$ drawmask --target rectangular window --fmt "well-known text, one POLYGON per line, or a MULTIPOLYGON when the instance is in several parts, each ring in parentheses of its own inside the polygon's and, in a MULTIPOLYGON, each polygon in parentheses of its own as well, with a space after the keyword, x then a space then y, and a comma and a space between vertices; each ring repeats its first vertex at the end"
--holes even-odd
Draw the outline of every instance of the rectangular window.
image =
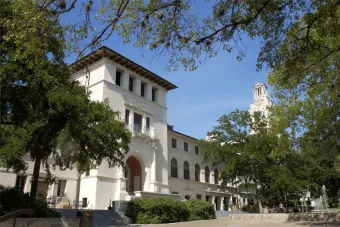
POLYGON ((58 183, 57 192, 57 196, 59 196, 63 197, 64 195, 65 188, 66 184, 66 180, 59 180, 58 183))
POLYGON ((141 96, 144 97, 145 97, 145 84, 143 83, 141 83, 141 96))
POLYGON ((202 199, 202 195, 198 194, 196 196, 197 199, 201 200, 202 199))
POLYGON ((149 131, 150 131, 150 118, 148 117, 146 117, 146 130, 149 131))
POLYGON ((195 146, 195 154, 198 155, 199 153, 199 147, 197 146, 195 146))
POLYGON ((18 191, 22 193, 23 191, 24 193, 24 189, 26 181, 26 176, 21 176, 17 175, 16 182, 16 186, 15 186, 18 191))
POLYGON ((172 194, 176 195, 180 194, 177 192, 172 192, 172 194))
POLYGON ((190 200, 190 196, 188 195, 186 195, 185 198, 185 200, 190 200))
POLYGON ((129 91, 133 92, 133 90, 134 78, 130 77, 129 78, 129 91))
POLYGON ((129 124, 130 110, 126 109, 125 112, 125 121, 126 125, 130 125, 129 124))
POLYGON ((156 89, 152 88, 152 101, 155 102, 156 102, 156 89))
POLYGON ((172 148, 177 148, 177 140, 173 138, 172 139, 172 148))
POLYGON ((121 73, 122 72, 116 71, 116 82, 115 80, 116 85, 121 86, 121 73))
POLYGON ((142 130, 142 115, 138 114, 139 113, 134 113, 134 131, 137 132, 141 132, 142 130))
POLYGON ((184 151, 188 151, 188 143, 186 142, 184 142, 184 151))

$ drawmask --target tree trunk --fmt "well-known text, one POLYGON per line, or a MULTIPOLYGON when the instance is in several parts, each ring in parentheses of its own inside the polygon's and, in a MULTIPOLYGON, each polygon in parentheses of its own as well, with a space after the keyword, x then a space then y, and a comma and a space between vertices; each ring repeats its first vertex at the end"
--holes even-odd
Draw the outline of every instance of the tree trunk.
POLYGON ((36 157, 34 166, 32 179, 31 186, 30 197, 34 200, 35 200, 37 193, 38 181, 40 169, 41 163, 41 159, 40 157, 36 157))

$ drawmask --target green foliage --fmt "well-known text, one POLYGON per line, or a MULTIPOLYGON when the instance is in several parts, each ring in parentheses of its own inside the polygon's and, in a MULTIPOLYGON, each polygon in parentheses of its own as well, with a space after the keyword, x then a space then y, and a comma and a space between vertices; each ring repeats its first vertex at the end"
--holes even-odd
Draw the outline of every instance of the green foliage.
POLYGON ((28 193, 20 193, 17 189, 13 188, 5 188, 0 191, 0 216, 13 212, 20 209, 33 209, 33 213, 31 217, 41 218, 56 217, 60 217, 60 213, 54 210, 49 208, 44 195, 38 194, 37 199, 33 200, 30 197, 28 193))
POLYGON ((53 167, 64 169, 76 167, 81 172, 86 171, 99 165, 105 159, 111 166, 121 164, 124 156, 128 150, 130 136, 117 112, 112 111, 107 102, 101 103, 90 100, 89 93, 77 82, 71 80, 70 73, 64 61, 65 40, 63 31, 59 23, 58 13, 43 7, 38 7, 37 2, 30 0, 22 0, 14 1, 0 0, 0 106, 0 166, 17 172, 26 170, 27 165, 22 158, 27 152, 36 164, 33 173, 31 195, 35 199, 40 166, 44 164, 45 171, 50 175, 50 163, 46 162, 50 157, 54 160, 53 167))
POLYGON ((257 204, 253 205, 251 205, 247 204, 249 205, 244 205, 241 209, 242 211, 250 213, 259 213, 259 206, 257 204))
POLYGON ((271 197, 277 197, 282 199, 288 195, 292 197, 299 197, 308 188, 308 180, 307 175, 304 170, 304 162, 299 153, 295 150, 288 133, 284 129, 284 127, 279 127, 277 119, 274 115, 269 119, 257 111, 252 115, 247 111, 241 111, 237 110, 225 115, 218 120, 219 125, 215 127, 211 133, 213 139, 209 141, 202 140, 200 143, 201 151, 204 156, 206 161, 211 162, 215 165, 224 164, 224 169, 220 176, 223 184, 231 183, 236 184, 244 190, 255 192, 260 200, 271 197))
POLYGON ((156 223, 154 224, 163 223, 169 223, 176 222, 187 221, 189 217, 189 211, 185 203, 181 201, 163 197, 147 197, 141 198, 133 199, 129 201, 127 206, 126 215, 132 219, 135 223, 144 224, 149 224, 156 223))
POLYGON ((187 219, 191 221, 194 220, 207 220, 216 218, 215 216, 215 212, 213 204, 207 202, 202 200, 197 199, 193 199, 191 200, 185 201, 185 205, 187 206, 189 213, 189 219, 187 219))

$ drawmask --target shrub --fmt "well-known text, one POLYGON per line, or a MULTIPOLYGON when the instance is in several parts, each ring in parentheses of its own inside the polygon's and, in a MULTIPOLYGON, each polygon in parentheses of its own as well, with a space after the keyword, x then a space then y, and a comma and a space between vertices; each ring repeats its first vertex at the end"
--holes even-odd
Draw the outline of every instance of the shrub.
POLYGON ((213 204, 197 199, 193 199, 191 200, 185 201, 185 203, 189 211, 189 220, 207 220, 216 218, 215 215, 215 211, 213 205, 213 204))
POLYGON ((249 205, 244 205, 241 209, 242 211, 252 213, 257 213, 259 212, 259 208, 258 204, 252 205, 247 204, 249 205))
POLYGON ((141 198, 133 199, 129 201, 127 206, 126 215, 132 219, 134 223, 145 224, 150 224, 169 223, 174 222, 187 221, 189 216, 189 212, 184 202, 183 202, 169 198, 159 197, 147 197, 141 198))
POLYGON ((54 210, 49 208, 44 196, 39 193, 37 197, 34 202, 30 197, 28 193, 23 193, 19 192, 16 188, 8 188, 1 189, 0 194, 0 216, 13 212, 20 209, 33 209, 33 213, 31 217, 40 217, 38 218, 47 217, 60 217, 60 213, 54 210))

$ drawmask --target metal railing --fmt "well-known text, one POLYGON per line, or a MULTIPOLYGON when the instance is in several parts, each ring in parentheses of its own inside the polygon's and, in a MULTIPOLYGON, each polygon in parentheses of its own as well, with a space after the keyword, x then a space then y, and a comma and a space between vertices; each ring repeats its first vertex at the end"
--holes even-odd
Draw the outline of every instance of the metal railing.
POLYGON ((17 216, 26 214, 27 215, 32 215, 33 213, 33 209, 21 209, 13 212, 0 217, 0 223, 8 220, 13 219, 13 226, 15 227, 16 223, 16 220, 17 216))

